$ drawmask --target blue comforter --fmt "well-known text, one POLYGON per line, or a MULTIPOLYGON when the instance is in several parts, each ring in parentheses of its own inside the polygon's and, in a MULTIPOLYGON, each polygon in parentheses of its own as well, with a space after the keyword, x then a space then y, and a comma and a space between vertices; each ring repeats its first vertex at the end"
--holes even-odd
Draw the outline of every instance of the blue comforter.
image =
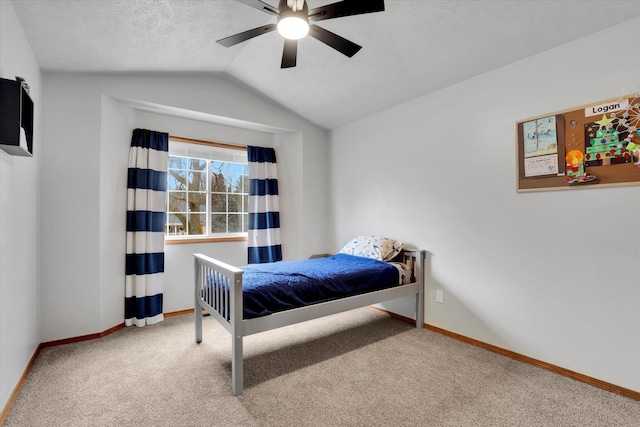
POLYGON ((398 269, 387 263, 362 257, 344 254, 337 254, 332 257, 263 264, 254 264, 243 267, 243 286, 244 318, 249 319, 264 316, 277 312, 382 289, 398 285, 398 269))

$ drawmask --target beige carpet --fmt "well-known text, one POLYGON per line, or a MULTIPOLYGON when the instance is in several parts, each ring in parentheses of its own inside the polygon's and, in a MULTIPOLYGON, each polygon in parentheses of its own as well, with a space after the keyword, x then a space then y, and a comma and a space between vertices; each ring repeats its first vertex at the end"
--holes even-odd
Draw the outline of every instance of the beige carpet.
POLYGON ((194 343, 193 315, 170 317, 160 324, 144 328, 126 328, 102 339, 43 349, 5 422, 5 426, 382 426, 640 426, 640 403, 446 337, 430 331, 422 330, 373 310, 364 308, 245 338, 245 393, 235 398, 230 393, 230 335, 211 318, 204 320, 204 341, 199 345, 194 343))

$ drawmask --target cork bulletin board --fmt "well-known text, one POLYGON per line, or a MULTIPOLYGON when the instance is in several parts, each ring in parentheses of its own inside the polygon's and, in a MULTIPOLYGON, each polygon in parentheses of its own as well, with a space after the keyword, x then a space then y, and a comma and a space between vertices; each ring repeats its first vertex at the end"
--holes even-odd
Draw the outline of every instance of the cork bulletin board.
POLYGON ((517 123, 517 191, 537 191, 629 185, 640 185, 640 94, 598 102, 577 108, 526 119, 517 123))

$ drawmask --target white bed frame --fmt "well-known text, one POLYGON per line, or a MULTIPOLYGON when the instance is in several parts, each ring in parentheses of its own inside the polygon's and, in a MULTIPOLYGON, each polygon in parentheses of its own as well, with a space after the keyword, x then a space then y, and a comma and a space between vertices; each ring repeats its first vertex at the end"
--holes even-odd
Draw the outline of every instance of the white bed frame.
POLYGON ((208 313, 220 323, 232 335, 232 393, 237 396, 243 393, 243 337, 250 335, 309 320, 410 295, 415 295, 416 319, 416 328, 422 328, 424 323, 424 268, 425 250, 404 249, 400 256, 400 260, 412 268, 415 282, 381 290, 275 313, 261 317, 243 320, 242 276, 244 272, 238 268, 201 254, 194 254, 195 266, 195 336, 197 344, 202 341, 202 321, 204 312, 208 313), (220 283, 225 283, 230 292, 221 292, 221 285, 217 291, 212 291, 212 287, 206 286, 209 275, 213 275, 220 283), (226 319, 226 313, 231 313, 230 320, 226 319))

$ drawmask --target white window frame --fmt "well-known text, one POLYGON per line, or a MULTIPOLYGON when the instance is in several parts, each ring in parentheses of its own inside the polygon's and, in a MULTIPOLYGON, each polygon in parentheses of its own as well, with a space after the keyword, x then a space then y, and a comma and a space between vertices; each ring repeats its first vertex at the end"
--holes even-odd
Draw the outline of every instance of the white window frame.
MULTIPOLYGON (((242 241, 247 241, 247 232, 225 233, 212 234, 210 230, 211 226, 211 190, 210 186, 211 176, 211 162, 216 161, 247 164, 247 150, 246 146, 207 141, 175 136, 169 136, 169 156, 186 157, 207 160, 206 174, 207 178, 206 201, 206 234, 200 235, 186 235, 172 236, 166 234, 168 224, 165 224, 165 244, 196 243, 242 241)), ((167 188, 167 222, 169 219, 169 188, 167 188)), ((241 193, 243 201, 249 198, 247 193, 241 193)))

